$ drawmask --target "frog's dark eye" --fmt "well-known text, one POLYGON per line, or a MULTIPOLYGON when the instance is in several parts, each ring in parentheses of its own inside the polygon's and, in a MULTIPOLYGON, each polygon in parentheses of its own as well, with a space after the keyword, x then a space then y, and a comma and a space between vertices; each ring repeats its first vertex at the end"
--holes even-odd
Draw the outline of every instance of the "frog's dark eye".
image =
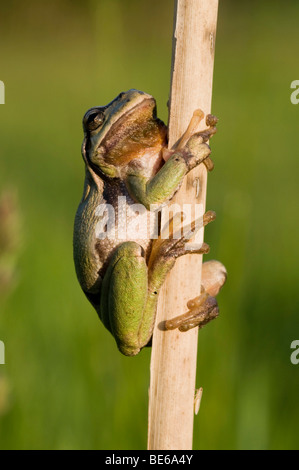
POLYGON ((91 112, 87 117, 86 115, 85 123, 86 127, 90 130, 94 130, 96 129, 103 124, 105 117, 103 112, 101 111, 91 112))

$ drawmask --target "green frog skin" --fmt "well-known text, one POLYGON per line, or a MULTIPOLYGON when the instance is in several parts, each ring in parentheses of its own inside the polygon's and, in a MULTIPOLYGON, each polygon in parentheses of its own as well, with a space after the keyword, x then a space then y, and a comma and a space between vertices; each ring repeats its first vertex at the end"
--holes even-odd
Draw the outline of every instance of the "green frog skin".
MULTIPOLYGON (((119 95, 107 106, 90 108, 83 118, 84 137, 82 153, 85 164, 85 180, 83 196, 76 214, 74 228, 74 259, 77 276, 83 292, 96 310, 105 327, 112 333, 121 352, 128 356, 134 356, 150 342, 154 325, 159 292, 167 274, 173 266, 177 257, 192 253, 208 253, 209 247, 204 242, 200 248, 186 249, 187 236, 164 239, 160 237, 153 240, 147 232, 126 239, 103 236, 99 231, 100 216, 98 210, 104 204, 112 205, 117 217, 120 211, 119 200, 125 201, 126 209, 137 203, 143 205, 149 213, 152 204, 158 207, 169 202, 180 187, 186 174, 202 162, 210 169, 210 148, 206 142, 215 131, 216 118, 208 114, 206 120, 208 128, 204 131, 190 135, 186 132, 174 149, 167 149, 167 127, 156 115, 156 103, 153 97, 140 91, 133 89, 119 95)), ((201 327, 219 314, 215 297, 225 281, 226 273, 224 266, 215 260, 203 264, 202 289, 199 296, 188 303, 188 312, 164 323, 166 329, 179 328, 182 332, 196 326, 201 327)), ((210 211, 203 216, 204 225, 214 219, 214 213, 210 211)), ((117 234, 121 227, 115 226, 117 234)))

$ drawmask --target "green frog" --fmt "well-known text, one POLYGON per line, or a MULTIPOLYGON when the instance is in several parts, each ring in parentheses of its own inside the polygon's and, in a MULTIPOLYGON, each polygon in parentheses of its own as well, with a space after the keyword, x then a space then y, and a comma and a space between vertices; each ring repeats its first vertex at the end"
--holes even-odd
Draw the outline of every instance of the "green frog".
MULTIPOLYGON (((177 224, 172 217, 169 225, 171 234, 168 238, 162 237, 159 217, 152 229, 144 222, 135 225, 136 231, 130 234, 123 228, 142 214, 146 222, 149 215, 155 214, 171 200, 180 187, 186 174, 201 163, 211 170, 210 148, 207 142, 215 132, 217 119, 211 115, 206 116, 207 130, 193 133, 192 124, 172 149, 167 149, 167 127, 157 116, 155 99, 147 93, 132 89, 119 94, 108 106, 90 108, 83 117, 84 138, 82 146, 82 154, 85 164, 85 181, 83 195, 76 214, 74 229, 74 258, 77 277, 84 293, 97 312, 104 325, 113 335, 120 351, 127 356, 133 356, 150 343, 154 325, 159 292, 167 274, 173 266, 178 257, 192 253, 206 253, 210 250, 206 243, 187 248, 187 243, 195 226, 194 222, 183 235, 175 236, 177 224)), ((219 314, 215 297, 225 281, 226 273, 224 266, 215 260, 203 264, 201 293, 187 304, 188 312, 165 322, 165 329, 179 328, 182 332, 196 326, 201 327, 219 314)), ((202 218, 202 225, 209 223, 216 215, 210 210, 202 218)))

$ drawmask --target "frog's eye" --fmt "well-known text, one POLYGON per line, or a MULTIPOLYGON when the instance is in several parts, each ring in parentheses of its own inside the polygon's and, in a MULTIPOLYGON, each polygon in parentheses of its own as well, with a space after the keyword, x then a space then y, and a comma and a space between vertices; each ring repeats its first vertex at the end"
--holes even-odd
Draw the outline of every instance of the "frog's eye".
POLYGON ((105 117, 103 112, 101 111, 96 111, 86 115, 84 122, 85 120, 85 125, 87 129, 91 130, 95 130, 96 129, 103 124, 105 117))

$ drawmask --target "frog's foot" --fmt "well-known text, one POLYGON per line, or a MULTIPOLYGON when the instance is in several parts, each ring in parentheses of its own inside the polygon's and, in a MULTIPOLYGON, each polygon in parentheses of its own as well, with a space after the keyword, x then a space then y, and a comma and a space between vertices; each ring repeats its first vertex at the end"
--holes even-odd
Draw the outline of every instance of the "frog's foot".
MULTIPOLYGON (((216 126, 218 119, 217 117, 210 114, 206 115, 206 122, 207 128, 201 131, 197 132, 197 129, 204 116, 204 112, 199 109, 194 112, 194 113, 187 129, 181 138, 175 146, 175 150, 185 147, 195 153, 200 144, 208 142, 209 140, 217 131, 216 126)), ((214 168, 213 162, 209 156, 203 160, 203 162, 209 172, 214 168)))
POLYGON ((187 129, 182 136, 174 146, 173 149, 179 149, 184 147, 187 143, 190 138, 194 135, 202 135, 202 142, 207 142, 211 136, 215 134, 217 130, 216 125, 218 121, 217 117, 210 114, 206 115, 206 122, 207 128, 201 131, 197 131, 200 123, 204 117, 203 111, 197 108, 194 112, 190 122, 187 129))
POLYGON ((203 263, 202 268, 202 280, 201 278, 203 289, 211 296, 216 297, 221 289, 225 283, 227 278, 227 272, 225 266, 220 262, 216 260, 211 260, 203 263))
POLYGON ((207 211, 202 218, 193 222, 187 227, 183 227, 183 235, 181 236, 182 228, 180 222, 173 220, 176 218, 181 218, 181 213, 175 215, 170 221, 168 225, 162 229, 161 234, 157 240, 155 240, 152 249, 151 256, 149 260, 149 267, 151 267, 158 262, 160 264, 172 260, 173 263, 177 258, 186 254, 196 253, 199 254, 207 254, 209 251, 209 245, 203 242, 204 243, 185 246, 201 227, 205 226, 216 218, 216 215, 214 211, 207 211))
POLYGON ((169 330, 178 328, 182 332, 186 331, 197 326, 201 328, 219 315, 219 311, 218 306, 216 299, 204 291, 201 295, 192 300, 191 300, 186 304, 189 309, 185 314, 178 316, 172 319, 165 322, 165 328, 169 330))
POLYGON ((188 312, 165 322, 165 329, 173 329, 177 328, 181 331, 188 331, 189 329, 197 326, 201 328, 219 315, 218 305, 215 297, 219 292, 226 281, 227 273, 223 264, 216 260, 213 260, 203 263, 202 270, 202 291, 200 295, 187 303, 188 312))

